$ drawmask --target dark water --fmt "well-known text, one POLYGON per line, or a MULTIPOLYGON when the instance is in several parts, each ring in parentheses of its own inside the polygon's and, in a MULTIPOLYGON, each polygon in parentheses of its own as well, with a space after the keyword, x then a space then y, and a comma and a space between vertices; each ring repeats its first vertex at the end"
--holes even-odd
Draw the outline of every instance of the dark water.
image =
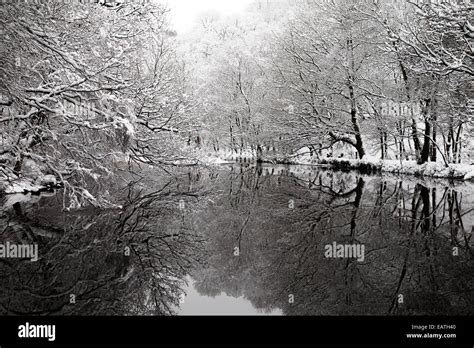
POLYGON ((13 242, 39 245, 39 261, 0 259, 0 315, 125 315, 213 314, 332 315, 469 315, 474 313, 474 259, 472 234, 474 222, 474 192, 469 185, 395 178, 369 177, 351 173, 337 173, 302 167, 252 167, 226 166, 219 170, 193 169, 176 178, 163 179, 152 185, 131 186, 119 193, 124 205, 124 210, 101 211, 88 209, 63 213, 61 193, 24 202, 24 197, 3 197, 3 209, 0 216, 0 243, 13 242), (364 258, 327 258, 325 246, 334 244, 364 246, 364 258))

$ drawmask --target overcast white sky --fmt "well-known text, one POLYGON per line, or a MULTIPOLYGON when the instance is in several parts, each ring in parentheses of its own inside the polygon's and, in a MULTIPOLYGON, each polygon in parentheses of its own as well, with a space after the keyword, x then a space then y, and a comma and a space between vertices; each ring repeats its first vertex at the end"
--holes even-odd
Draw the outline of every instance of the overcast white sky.
POLYGON ((194 22, 201 13, 213 10, 223 15, 237 14, 243 11, 253 0, 162 0, 172 10, 170 14, 173 25, 179 33, 184 33, 190 30, 194 22))

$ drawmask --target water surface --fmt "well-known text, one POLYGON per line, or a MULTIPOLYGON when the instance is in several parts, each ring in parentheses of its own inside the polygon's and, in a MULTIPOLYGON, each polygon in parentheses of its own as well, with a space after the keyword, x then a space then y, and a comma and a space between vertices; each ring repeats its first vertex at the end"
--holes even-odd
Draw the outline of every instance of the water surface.
POLYGON ((152 185, 132 185, 118 195, 124 206, 123 211, 101 211, 90 209, 62 212, 61 192, 32 200, 16 197, 3 198, 0 220, 0 242, 34 243, 39 245, 40 260, 35 263, 24 260, 0 259, 0 315, 63 315, 378 315, 468 315, 474 313, 474 262, 473 258, 474 190, 467 184, 409 178, 362 176, 356 173, 343 173, 308 167, 266 166, 262 167, 227 165, 218 169, 192 168, 174 178, 163 178, 152 185), (326 258, 325 247, 334 243, 344 245, 363 245, 365 252, 362 263, 354 258, 326 258))

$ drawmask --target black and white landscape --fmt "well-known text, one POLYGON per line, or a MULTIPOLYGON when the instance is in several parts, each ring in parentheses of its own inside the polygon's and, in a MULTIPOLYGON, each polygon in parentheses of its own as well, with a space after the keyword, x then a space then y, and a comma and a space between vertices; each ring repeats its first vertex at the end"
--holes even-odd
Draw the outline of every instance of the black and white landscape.
POLYGON ((173 0, 19 1, 1 1, 0 14, 0 316, 253 315, 344 316, 372 315, 381 316, 472 316, 474 312, 474 136, 473 110, 474 38, 473 4, 469 1, 259 0, 173 0))

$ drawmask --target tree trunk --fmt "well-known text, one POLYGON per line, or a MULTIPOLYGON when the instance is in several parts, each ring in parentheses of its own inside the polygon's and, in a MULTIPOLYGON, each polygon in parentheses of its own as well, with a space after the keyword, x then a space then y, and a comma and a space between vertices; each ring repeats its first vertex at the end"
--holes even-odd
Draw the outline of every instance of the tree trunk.
POLYGON ((416 119, 412 118, 412 125, 411 127, 412 131, 412 135, 415 151, 415 155, 418 160, 420 158, 421 146, 420 139, 419 141, 418 134, 416 119))
POLYGON ((351 107, 351 120, 356 140, 355 147, 358 153, 359 159, 363 159, 365 155, 365 151, 363 141, 361 134, 358 116, 355 98, 354 87, 353 89, 352 81, 350 81, 349 86, 352 104, 351 107))
POLYGON ((420 155, 420 158, 418 162, 419 164, 423 164, 429 161, 432 146, 431 145, 431 137, 430 139, 431 133, 431 126, 430 122, 426 119, 425 124, 424 143, 422 151, 420 155))
POLYGON ((433 104, 431 120, 432 120, 432 136, 431 157, 431 161, 435 163, 437 162, 437 153, 438 149, 437 144, 437 109, 438 105, 436 97, 435 96, 433 104))
POLYGON ((461 124, 458 128, 457 133, 455 141, 454 139, 456 146, 456 150, 455 163, 461 164, 462 160, 461 154, 462 150, 461 137, 463 125, 461 124))
POLYGON ((385 160, 386 159, 385 144, 385 138, 383 132, 381 135, 380 141, 381 139, 381 156, 382 160, 385 160))
POLYGON ((13 171, 15 175, 20 176, 21 174, 22 169, 23 165, 24 157, 23 155, 20 155, 19 159, 16 162, 13 171))
POLYGON ((348 84, 350 96, 351 106, 351 120, 353 129, 355 134, 356 142, 355 147, 358 153, 359 159, 363 159, 365 155, 365 151, 362 137, 360 129, 358 114, 356 97, 354 87, 355 79, 355 75, 356 69, 355 69, 354 46, 351 34, 348 41, 348 47, 350 54, 350 60, 351 70, 349 75, 348 84))
MULTIPOLYGON (((437 162, 437 150, 436 146, 432 146, 431 153, 431 161, 435 163, 437 162)), ((437 134, 437 132, 436 125, 433 125, 433 141, 436 142, 437 134)))
MULTIPOLYGON (((405 87, 405 90, 408 102, 411 102, 412 99, 409 85, 409 81, 408 72, 406 68, 400 55, 398 46, 394 41, 393 44, 397 57, 405 87)), ((421 145, 420 141, 418 137, 417 123, 414 117, 413 112, 413 108, 411 108, 412 120, 411 126, 413 143, 414 143, 415 153, 416 158, 418 159, 421 151, 421 145)))
POLYGON ((262 163, 263 161, 263 151, 261 145, 257 145, 257 161, 258 163, 262 163))
POLYGON ((423 113, 424 118, 425 122, 424 141, 422 150, 420 156, 418 160, 418 164, 423 164, 429 162, 432 146, 432 140, 431 136, 432 130, 431 121, 429 115, 429 111, 431 103, 431 99, 426 99, 424 105, 422 105, 423 113))

